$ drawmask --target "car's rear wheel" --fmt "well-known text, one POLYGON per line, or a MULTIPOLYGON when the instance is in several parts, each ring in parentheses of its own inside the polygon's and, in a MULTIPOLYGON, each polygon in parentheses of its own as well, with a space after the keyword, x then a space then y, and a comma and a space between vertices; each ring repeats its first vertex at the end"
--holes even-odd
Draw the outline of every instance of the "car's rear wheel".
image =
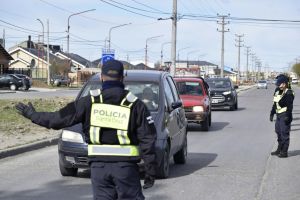
POLYGON ((205 120, 201 122, 201 127, 202 131, 208 131, 209 129, 209 116, 207 116, 205 120))
POLYGON ((62 176, 76 176, 78 171, 78 168, 68 168, 64 166, 61 156, 60 155, 59 162, 59 168, 62 176))
POLYGON ((173 156, 174 162, 177 164, 184 164, 186 163, 187 155, 187 136, 185 133, 185 136, 182 148, 173 156))
POLYGON ((17 88, 15 84, 11 84, 13 85, 10 85, 10 90, 14 90, 13 91, 17 90, 17 88))
POLYGON ((162 160, 159 166, 158 166, 156 174, 158 178, 167 178, 169 174, 169 163, 170 157, 169 159, 170 150, 168 142, 167 144, 164 151, 162 160))

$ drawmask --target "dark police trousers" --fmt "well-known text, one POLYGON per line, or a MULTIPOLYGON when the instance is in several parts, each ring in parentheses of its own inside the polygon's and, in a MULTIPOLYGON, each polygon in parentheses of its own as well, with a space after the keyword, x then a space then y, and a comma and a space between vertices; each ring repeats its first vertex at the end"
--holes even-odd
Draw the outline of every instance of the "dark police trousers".
POLYGON ((144 200, 145 198, 142 193, 141 183, 140 182, 139 169, 137 163, 123 162, 114 162, 110 163, 106 162, 91 162, 91 178, 93 190, 94 200, 144 200))
POLYGON ((277 135, 277 138, 278 144, 282 152, 288 152, 289 145, 290 141, 290 129, 291 125, 290 123, 287 125, 284 120, 285 116, 286 118, 286 114, 285 112, 283 113, 277 114, 277 117, 275 125, 275 131, 277 135))

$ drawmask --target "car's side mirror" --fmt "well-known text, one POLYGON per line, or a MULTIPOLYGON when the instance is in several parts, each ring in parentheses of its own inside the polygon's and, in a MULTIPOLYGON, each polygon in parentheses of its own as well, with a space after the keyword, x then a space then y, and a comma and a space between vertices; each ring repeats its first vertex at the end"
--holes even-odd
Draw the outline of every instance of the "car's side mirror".
POLYGON ((235 84, 234 89, 238 89, 239 87, 240 86, 236 85, 235 84))
POLYGON ((178 102, 173 102, 171 106, 173 108, 171 109, 175 109, 181 107, 183 106, 181 105, 183 105, 181 101, 176 101, 178 102))

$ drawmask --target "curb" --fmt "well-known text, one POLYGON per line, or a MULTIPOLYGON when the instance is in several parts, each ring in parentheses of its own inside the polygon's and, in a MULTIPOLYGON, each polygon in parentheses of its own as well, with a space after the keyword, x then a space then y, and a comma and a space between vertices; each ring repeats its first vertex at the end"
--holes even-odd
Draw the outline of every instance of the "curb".
POLYGON ((0 91, 0 94, 15 93, 17 92, 15 91, 0 91))
POLYGON ((55 138, 50 138, 43 140, 27 144, 10 148, 2 150, 0 150, 0 159, 8 157, 17 155, 23 153, 35 150, 49 146, 54 145, 58 143, 58 137, 53 137, 55 138))

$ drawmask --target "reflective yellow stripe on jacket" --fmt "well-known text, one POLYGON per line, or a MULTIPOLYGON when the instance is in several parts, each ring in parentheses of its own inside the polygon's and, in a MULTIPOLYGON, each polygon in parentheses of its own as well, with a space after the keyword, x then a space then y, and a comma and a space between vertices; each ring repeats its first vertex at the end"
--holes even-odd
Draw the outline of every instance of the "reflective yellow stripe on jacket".
POLYGON ((276 103, 276 113, 279 114, 287 111, 287 107, 280 107, 279 103, 278 103, 284 95, 286 91, 284 91, 280 96, 279 91, 277 91, 274 96, 273 101, 274 102, 276 103))

